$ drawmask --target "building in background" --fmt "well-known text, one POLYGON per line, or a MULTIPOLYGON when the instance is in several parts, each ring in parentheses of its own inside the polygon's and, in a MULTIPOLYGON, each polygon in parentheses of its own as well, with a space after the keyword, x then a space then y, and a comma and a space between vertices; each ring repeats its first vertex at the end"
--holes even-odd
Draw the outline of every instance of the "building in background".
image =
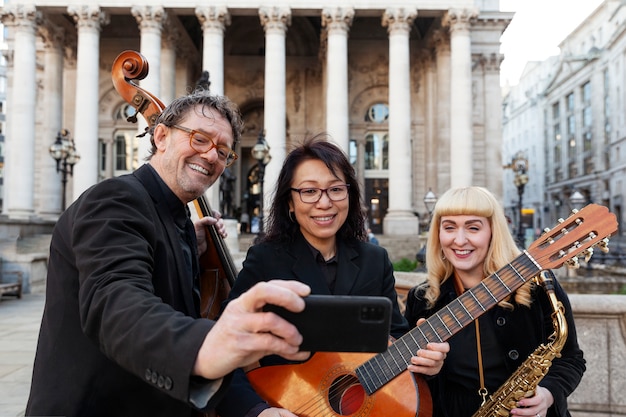
MULTIPOLYGON (((626 194, 626 77, 626 5, 620 0, 606 0, 559 45, 561 53, 542 62, 533 62, 528 64, 518 84, 509 91, 503 102, 503 160, 509 160, 519 151, 529 155, 529 180, 523 198, 523 209, 534 214, 531 227, 534 231, 553 226, 559 217, 566 217, 572 210, 587 203, 596 203, 608 206, 617 216, 621 226, 624 215, 623 199, 626 194)), ((505 170, 503 182, 505 191, 503 200, 510 215, 516 219, 519 214, 517 208, 518 196, 513 181, 513 174, 505 170)))
MULTIPOLYGON (((242 0, 231 0, 227 5, 188 6, 179 2, 161 2, 162 6, 143 0, 123 8, 119 3, 70 1, 61 6, 45 1, 10 1, 1 9, 2 23, 8 28, 8 82, 6 187, 2 214, 8 219, 57 219, 61 208, 61 181, 48 150, 60 129, 68 129, 81 158, 67 187, 68 203, 91 185, 103 179, 134 170, 147 154, 148 140, 135 138, 146 126, 128 123, 129 105, 118 95, 111 81, 111 65, 121 51, 139 50, 149 62, 150 72, 140 85, 166 103, 193 88, 204 70, 209 72, 211 91, 226 94, 240 106, 247 126, 237 151, 240 157, 232 168, 234 180, 233 206, 258 217, 258 207, 270 207, 271 193, 282 162, 293 143, 320 132, 326 132, 349 154, 364 188, 370 226, 376 234, 417 234, 419 225, 429 218, 422 198, 430 188, 438 195, 452 186, 475 184, 486 186, 498 194, 502 194, 501 121, 501 95, 499 85, 500 37, 514 13, 500 12, 498 0, 398 1, 391 8, 386 1, 356 2, 352 8, 339 1, 295 2, 287 7, 284 2, 264 2, 258 10, 242 0), (259 187, 251 150, 262 131, 272 154, 264 171, 265 187, 259 187), (258 188, 264 189, 264 204, 259 204, 258 188)), ((216 186, 207 195, 213 207, 219 207, 216 186)))

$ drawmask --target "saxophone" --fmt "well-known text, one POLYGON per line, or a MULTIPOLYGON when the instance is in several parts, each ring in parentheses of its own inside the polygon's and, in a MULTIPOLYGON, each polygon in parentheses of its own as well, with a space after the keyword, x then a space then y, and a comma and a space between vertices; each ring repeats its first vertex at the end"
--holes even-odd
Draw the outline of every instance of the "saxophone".
POLYGON ((557 300, 554 290, 554 274, 550 271, 543 271, 535 279, 541 284, 548 295, 553 311, 552 315, 554 331, 549 338, 549 342, 538 347, 497 391, 492 394, 472 417, 508 417, 511 409, 515 407, 518 400, 525 397, 530 397, 534 395, 536 387, 548 372, 554 358, 558 358, 567 338, 567 324, 562 303, 557 300))

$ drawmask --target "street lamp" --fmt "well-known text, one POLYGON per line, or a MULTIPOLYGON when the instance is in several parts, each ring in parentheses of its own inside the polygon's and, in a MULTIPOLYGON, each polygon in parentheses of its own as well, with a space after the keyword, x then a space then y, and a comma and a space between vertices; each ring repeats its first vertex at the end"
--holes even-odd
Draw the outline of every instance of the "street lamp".
POLYGON ((429 188, 429 190, 425 195, 423 199, 426 208, 428 212, 429 216, 428 229, 430 226, 430 222, 432 217, 432 213, 434 209, 434 207, 437 201, 437 197, 435 193, 433 192, 431 188, 429 188))
POLYGON ((523 197, 525 186, 529 182, 528 171, 528 160, 524 155, 520 150, 513 158, 510 167, 515 172, 514 181, 513 180, 518 192, 518 218, 517 237, 518 243, 522 248, 524 245, 524 231, 522 226, 523 210, 523 197))
POLYGON ((62 210, 65 210, 66 206, 66 187, 68 179, 68 175, 73 175, 73 166, 80 160, 80 156, 77 151, 73 140, 69 138, 70 132, 66 129, 61 129, 58 133, 55 142, 50 146, 49 151, 50 155, 56 162, 56 171, 62 173, 62 210))
POLYGON ((586 200, 586 198, 578 191, 574 191, 570 197, 570 201, 571 205, 574 210, 579 210, 585 204, 586 200))
POLYGON ((264 229, 263 203, 264 197, 264 190, 263 190, 265 166, 270 162, 271 156, 269 153, 270 148, 265 139, 263 130, 261 130, 258 135, 257 142, 253 147, 251 151, 252 157, 257 160, 258 164, 259 197, 259 234, 262 234, 264 229))

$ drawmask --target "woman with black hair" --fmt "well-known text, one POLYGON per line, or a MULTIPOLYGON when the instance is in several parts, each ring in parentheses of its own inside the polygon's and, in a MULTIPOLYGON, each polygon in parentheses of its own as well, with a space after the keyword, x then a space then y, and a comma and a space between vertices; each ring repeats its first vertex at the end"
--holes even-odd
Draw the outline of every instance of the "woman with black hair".
MULTIPOLYGON (((309 285, 313 294, 384 296, 391 300, 393 307, 390 333, 392 337, 400 337, 408 330, 408 324, 399 311, 392 264, 385 249, 367 242, 367 228, 359 184, 352 166, 341 148, 317 135, 293 149, 286 158, 278 178, 274 199, 270 211, 265 235, 260 242, 250 248, 229 298, 235 299, 256 283, 276 278, 302 281, 309 285)), ((221 417, 246 416, 271 416, 296 417, 290 411, 270 407, 254 391, 241 371, 226 398, 217 408, 221 417)), ((420 358, 411 366, 412 371, 430 375, 437 373, 441 367, 448 343, 433 344, 436 350, 424 349, 418 354, 420 358)), ((274 356, 261 360, 261 365, 275 364, 281 359, 274 356)))

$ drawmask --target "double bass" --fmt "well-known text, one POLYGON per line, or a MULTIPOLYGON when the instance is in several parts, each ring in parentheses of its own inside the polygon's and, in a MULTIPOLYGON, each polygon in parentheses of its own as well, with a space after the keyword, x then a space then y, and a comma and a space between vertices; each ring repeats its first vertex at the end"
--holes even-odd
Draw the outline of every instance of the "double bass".
MULTIPOLYGON (((237 270, 227 245, 215 227, 211 225, 207 227, 207 234, 209 241, 207 250, 200 258, 201 275, 200 279, 201 317, 215 319, 219 313, 222 301, 226 299, 237 275, 237 270)), ((135 51, 128 50, 119 54, 112 65, 112 80, 115 88, 122 98, 136 110, 135 114, 128 117, 128 121, 136 123, 138 113, 147 121, 146 133, 155 123, 165 106, 158 98, 138 85, 136 81, 143 79, 148 75, 149 69, 148 63, 144 56, 135 51)), ((193 201, 198 217, 213 216, 210 206, 204 195, 193 201)))

